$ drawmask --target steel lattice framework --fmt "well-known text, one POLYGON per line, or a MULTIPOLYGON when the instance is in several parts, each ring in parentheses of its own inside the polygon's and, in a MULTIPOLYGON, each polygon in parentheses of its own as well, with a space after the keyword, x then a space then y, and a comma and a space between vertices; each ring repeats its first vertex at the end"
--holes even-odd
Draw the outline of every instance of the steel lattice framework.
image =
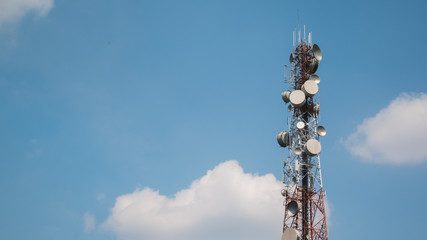
POLYGON ((288 118, 288 131, 284 131, 278 134, 277 139, 280 145, 288 148, 288 155, 284 158, 283 171, 283 178, 284 188, 282 192, 285 207, 282 240, 328 240, 325 206, 325 193, 323 187, 319 154, 321 149, 319 137, 326 134, 325 128, 319 125, 319 109, 318 84, 321 80, 315 73, 322 58, 321 52, 317 45, 311 43, 311 33, 309 33, 309 40, 301 39, 301 33, 299 30, 297 45, 295 45, 295 31, 294 35, 294 47, 290 57, 290 66, 285 66, 285 82, 289 84, 289 90, 281 94, 284 102, 289 103, 288 110, 292 115, 288 118), (303 99, 301 99, 301 91, 303 94, 303 99))

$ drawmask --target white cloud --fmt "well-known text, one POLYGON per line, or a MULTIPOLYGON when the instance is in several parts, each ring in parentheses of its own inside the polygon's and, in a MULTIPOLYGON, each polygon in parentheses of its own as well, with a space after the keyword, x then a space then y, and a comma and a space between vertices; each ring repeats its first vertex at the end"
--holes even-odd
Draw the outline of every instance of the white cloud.
POLYGON ((52 9, 53 5, 53 0, 0 0, 0 26, 8 22, 14 22, 19 21, 26 13, 33 12, 40 16, 44 16, 52 9))
POLYGON ((283 216, 283 197, 279 194, 283 184, 271 174, 260 176, 244 172, 237 161, 229 161, 220 164, 212 170, 208 171, 205 176, 193 182, 190 187, 179 192, 172 198, 162 195, 157 191, 147 188, 141 190, 137 189, 133 193, 120 196, 117 199, 111 215, 103 225, 105 227, 114 231, 120 239, 132 240, 136 239, 153 240, 164 240, 168 239, 181 240, 195 239, 202 240, 243 240, 280 239, 283 216))
POLYGON ((375 117, 366 119, 357 127, 357 131, 349 136, 345 142, 351 153, 368 161, 380 163, 402 164, 405 163, 418 163, 423 161, 427 161, 427 94, 423 93, 415 94, 410 94, 404 93, 390 103, 390 105, 378 112, 375 117))
POLYGON ((96 221, 95 222, 95 217, 91 214, 87 212, 86 212, 83 217, 84 225, 84 230, 87 234, 88 233, 95 229, 96 221))

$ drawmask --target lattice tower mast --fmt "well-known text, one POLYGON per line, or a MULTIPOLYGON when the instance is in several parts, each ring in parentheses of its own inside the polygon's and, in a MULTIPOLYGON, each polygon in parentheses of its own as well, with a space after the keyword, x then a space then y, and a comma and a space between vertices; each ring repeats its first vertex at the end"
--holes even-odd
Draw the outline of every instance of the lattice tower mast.
POLYGON ((306 41, 304 25, 304 35, 301 37, 301 30, 294 31, 294 39, 293 50, 290 57, 290 65, 285 65, 285 82, 289 84, 289 90, 282 93, 282 99, 287 104, 290 115, 288 119, 288 131, 281 132, 276 136, 280 146, 288 148, 288 154, 285 158, 283 166, 283 178, 284 188, 282 192, 285 207, 282 240, 328 240, 326 220, 325 201, 326 196, 323 188, 319 155, 321 150, 319 136, 325 136, 326 132, 325 128, 319 124, 320 107, 318 94, 320 79, 315 73, 322 58, 322 54, 319 47, 311 42, 311 31, 306 41))

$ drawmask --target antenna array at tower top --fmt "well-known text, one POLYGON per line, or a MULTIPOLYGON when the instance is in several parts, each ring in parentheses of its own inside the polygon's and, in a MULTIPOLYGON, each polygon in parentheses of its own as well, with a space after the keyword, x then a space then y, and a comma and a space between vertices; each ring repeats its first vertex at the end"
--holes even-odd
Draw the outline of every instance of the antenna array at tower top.
POLYGON ((297 45, 304 43, 308 44, 310 47, 312 44, 312 32, 309 32, 308 35, 307 39, 306 36, 305 24, 304 27, 303 32, 302 34, 300 28, 297 32, 297 30, 294 30, 293 35, 293 50, 295 50, 297 45), (296 37, 297 35, 297 39, 296 37))

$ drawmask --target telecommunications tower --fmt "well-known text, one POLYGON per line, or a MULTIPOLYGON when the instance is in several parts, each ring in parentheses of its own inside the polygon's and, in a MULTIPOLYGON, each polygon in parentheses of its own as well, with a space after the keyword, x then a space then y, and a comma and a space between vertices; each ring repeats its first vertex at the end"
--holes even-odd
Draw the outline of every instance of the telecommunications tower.
POLYGON ((290 114, 288 118, 288 130, 280 132, 277 136, 277 140, 280 146, 288 149, 288 153, 285 157, 283 167, 283 178, 284 188, 282 192, 285 207, 282 240, 328 240, 325 206, 325 193, 323 188, 320 161, 319 155, 321 151, 321 145, 319 141, 319 136, 326 136, 326 129, 319 124, 319 109, 318 85, 321 79, 315 73, 322 58, 322 54, 318 45, 312 43, 312 33, 308 33, 308 40, 306 39, 304 26, 303 37, 300 30, 293 32, 293 50, 290 56, 290 65, 285 65, 285 82, 289 84, 289 90, 282 93, 282 98, 285 103, 289 104, 287 109, 290 114))

